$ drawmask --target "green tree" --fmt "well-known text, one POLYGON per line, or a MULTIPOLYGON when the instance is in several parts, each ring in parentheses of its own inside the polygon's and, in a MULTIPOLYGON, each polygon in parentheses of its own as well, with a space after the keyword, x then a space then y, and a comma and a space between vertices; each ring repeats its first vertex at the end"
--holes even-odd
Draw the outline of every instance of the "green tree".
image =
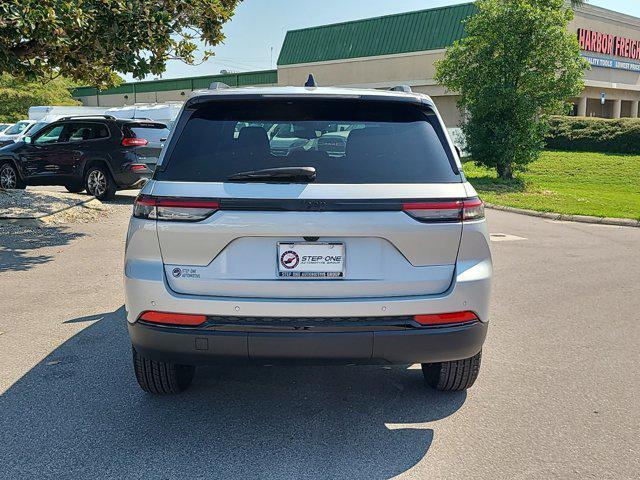
POLYGON ((577 96, 583 89, 582 74, 588 66, 581 56, 576 36, 568 32, 568 24, 573 18, 573 10, 565 8, 564 0, 478 0, 478 13, 467 20, 465 28, 467 36, 448 49, 445 58, 437 63, 436 79, 449 90, 459 92, 459 106, 465 113, 462 128, 467 140, 469 153, 476 162, 496 169, 500 178, 511 179, 515 170, 525 169, 526 165, 537 158, 543 148, 549 115, 567 111, 569 98, 577 96))
POLYGON ((0 122, 13 122, 27 118, 29 107, 39 105, 77 105, 81 103, 72 98, 70 90, 73 86, 71 82, 61 77, 47 82, 38 81, 26 82, 22 79, 3 73, 0 77, 0 122))
MULTIPOLYGON (((98 86, 111 86, 114 82, 113 72, 131 73, 139 79, 149 74, 162 74, 168 59, 180 59, 190 64, 197 61, 197 42, 201 40, 208 48, 223 41, 222 26, 233 14, 239 0, 8 0, 0 2, 0 72, 32 80, 62 75, 77 81, 98 86)), ((206 50, 202 58, 207 59, 212 53, 206 50)))

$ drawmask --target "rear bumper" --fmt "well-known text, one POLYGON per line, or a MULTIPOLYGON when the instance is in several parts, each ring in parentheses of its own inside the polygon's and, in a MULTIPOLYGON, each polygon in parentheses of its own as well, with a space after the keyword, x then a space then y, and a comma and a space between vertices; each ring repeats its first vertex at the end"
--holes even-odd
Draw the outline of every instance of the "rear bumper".
POLYGON ((284 364, 292 363, 315 364, 400 364, 429 363, 458 360, 471 357, 479 352, 485 339, 488 327, 486 323, 477 322, 447 327, 406 329, 402 330, 312 331, 244 331, 201 329, 157 326, 137 322, 129 325, 129 332, 133 345, 139 353, 154 360, 191 365, 203 365, 233 363, 284 364))
POLYGON ((122 173, 118 173, 114 175, 114 179, 116 183, 120 189, 133 189, 142 188, 150 179, 153 173, 154 172, 145 172, 139 173, 127 172, 122 173))

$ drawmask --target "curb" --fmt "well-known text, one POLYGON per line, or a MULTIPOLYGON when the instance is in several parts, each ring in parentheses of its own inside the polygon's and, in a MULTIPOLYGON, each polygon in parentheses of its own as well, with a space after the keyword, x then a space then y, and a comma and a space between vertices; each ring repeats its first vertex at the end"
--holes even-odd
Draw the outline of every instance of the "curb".
POLYGON ((631 227, 640 228, 640 220, 613 218, 607 218, 591 216, 573 215, 536 211, 486 203, 485 206, 490 209, 509 212, 524 215, 548 219, 558 221, 565 221, 590 224, 607 225, 631 227))
POLYGON ((51 213, 25 217, 6 217, 0 216, 0 223, 10 224, 29 227, 43 227, 50 223, 55 221, 57 215, 63 212, 66 212, 72 209, 81 207, 85 208, 90 207, 93 205, 100 205, 103 203, 94 197, 89 199, 64 208, 51 213))

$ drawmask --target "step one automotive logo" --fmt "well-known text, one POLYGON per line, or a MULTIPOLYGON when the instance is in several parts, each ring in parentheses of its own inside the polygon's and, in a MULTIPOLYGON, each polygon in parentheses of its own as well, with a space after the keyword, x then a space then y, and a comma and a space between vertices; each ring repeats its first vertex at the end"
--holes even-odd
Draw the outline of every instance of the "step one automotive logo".
POLYGON ((174 278, 195 279, 200 279, 200 274, 197 268, 184 268, 176 267, 172 269, 172 275, 174 278))
POLYGON ((297 253, 290 250, 283 253, 280 258, 280 262, 285 269, 293 269, 300 263, 300 259, 297 253))

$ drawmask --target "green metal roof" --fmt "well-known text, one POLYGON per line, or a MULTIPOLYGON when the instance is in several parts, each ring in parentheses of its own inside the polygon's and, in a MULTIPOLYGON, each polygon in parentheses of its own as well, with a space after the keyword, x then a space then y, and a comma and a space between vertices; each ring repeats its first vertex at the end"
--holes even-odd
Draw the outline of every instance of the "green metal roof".
POLYGON ((195 90, 208 88, 212 82, 220 82, 228 84, 230 86, 244 86, 277 84, 278 80, 277 74, 277 70, 266 70, 268 71, 247 72, 219 75, 214 75, 194 77, 189 77, 177 79, 169 79, 124 83, 116 87, 100 91, 93 87, 81 87, 77 88, 72 91, 72 97, 76 97, 94 96, 98 94, 102 95, 125 94, 167 91, 178 90, 195 90))
POLYGON ((473 3, 464 4, 379 17, 297 30, 287 32, 278 61, 279 66, 335 60, 433 50, 447 47, 464 36, 463 20, 475 13, 477 9, 473 3))

